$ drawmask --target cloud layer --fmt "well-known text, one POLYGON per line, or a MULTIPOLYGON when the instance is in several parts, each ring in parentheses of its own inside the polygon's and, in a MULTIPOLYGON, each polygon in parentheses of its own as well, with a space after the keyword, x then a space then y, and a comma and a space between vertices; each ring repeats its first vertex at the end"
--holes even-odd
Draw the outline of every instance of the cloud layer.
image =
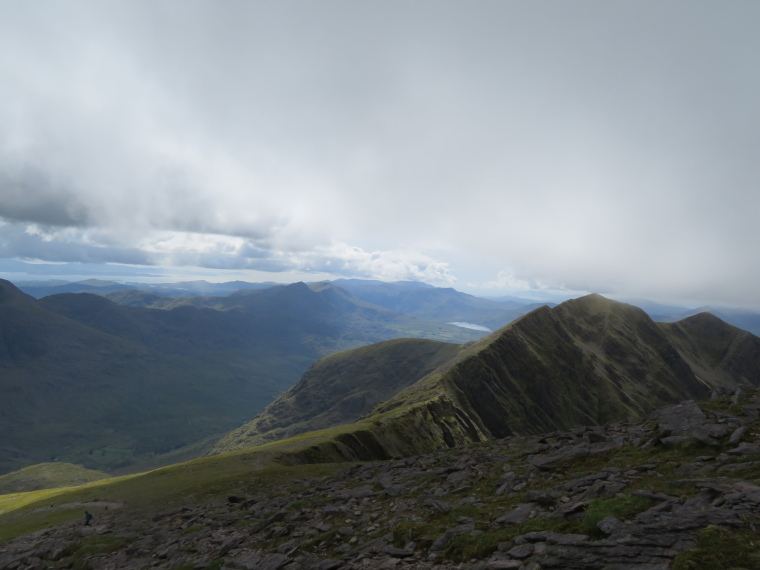
POLYGON ((169 265, 282 273, 296 271, 395 279, 416 279, 474 289, 525 284, 607 292, 760 304, 754 285, 760 277, 758 213, 760 205, 760 72, 755 62, 760 45, 754 26, 760 12, 755 2, 648 1, 547 3, 486 1, 470 4, 442 1, 362 3, 343 1, 226 2, 222 5, 187 0, 156 3, 49 2, 44 11, 18 2, 0 7, 0 224, 0 255, 63 262, 169 265))

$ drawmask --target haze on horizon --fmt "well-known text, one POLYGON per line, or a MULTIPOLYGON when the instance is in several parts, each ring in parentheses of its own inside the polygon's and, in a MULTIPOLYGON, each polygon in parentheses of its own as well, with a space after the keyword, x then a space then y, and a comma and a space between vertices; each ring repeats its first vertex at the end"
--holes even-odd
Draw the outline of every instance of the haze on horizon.
POLYGON ((488 296, 526 289, 566 290, 759 306, 760 180, 760 38, 756 32, 760 5, 751 1, 646 0, 549 2, 483 0, 472 3, 426 0, 373 2, 286 0, 280 2, 183 0, 111 2, 53 0, 43 3, 4 3, 0 8, 0 272, 1 277, 89 275, 164 280, 171 274, 210 280, 288 281, 346 277, 421 281, 488 296))

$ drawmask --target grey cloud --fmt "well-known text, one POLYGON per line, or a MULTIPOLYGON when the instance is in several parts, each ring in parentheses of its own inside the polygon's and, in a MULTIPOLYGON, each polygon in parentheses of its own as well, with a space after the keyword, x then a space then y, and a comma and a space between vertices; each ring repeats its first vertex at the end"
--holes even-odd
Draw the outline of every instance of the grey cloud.
POLYGON ((0 218, 64 227, 89 227, 111 232, 114 249, 138 247, 135 235, 144 235, 145 256, 158 264, 163 257, 147 245, 155 231, 175 231, 244 237, 242 250, 172 251, 175 260, 209 267, 281 271, 299 267, 344 274, 378 275, 385 269, 485 283, 507 270, 518 280, 593 290, 679 294, 760 303, 750 285, 760 274, 754 247, 760 236, 754 217, 760 205, 759 135, 758 4, 639 0, 610 3, 586 0, 558 3, 484 1, 468 4, 444 1, 361 3, 345 1, 224 2, 169 1, 158 3, 51 2, 48 13, 20 3, 0 7, 0 70, 7 79, 0 88, 0 218), (432 262, 359 263, 324 251, 337 242, 369 251, 413 250, 432 262), (33 164, 34 174, 10 170, 8 164, 33 164), (11 189, 25 188, 19 199, 11 189))
POLYGON ((143 265, 152 265, 150 255, 136 248, 124 247, 106 247, 90 244, 80 241, 72 241, 57 239, 47 239, 40 235, 28 232, 26 226, 11 224, 0 225, 0 257, 36 259, 52 262, 87 263, 113 263, 143 265))
POLYGON ((26 166, 18 169, 4 168, 0 164, 0 217, 17 222, 28 222, 54 226, 82 226, 87 224, 88 218, 86 206, 74 192, 51 181, 46 172, 37 168, 26 166))

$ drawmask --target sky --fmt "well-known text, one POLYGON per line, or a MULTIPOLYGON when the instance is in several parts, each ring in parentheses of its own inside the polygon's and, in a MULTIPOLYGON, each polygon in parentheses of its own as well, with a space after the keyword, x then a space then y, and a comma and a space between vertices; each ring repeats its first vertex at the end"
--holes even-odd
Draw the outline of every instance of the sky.
POLYGON ((0 276, 11 279, 120 276, 125 280, 184 278, 286 282, 345 277, 421 281, 493 297, 519 290, 595 291, 599 293, 760 306, 760 64, 760 4, 754 0, 713 1, 687 0, 509 0, 257 1, 139 0, 2 2, 0 10, 0 276))

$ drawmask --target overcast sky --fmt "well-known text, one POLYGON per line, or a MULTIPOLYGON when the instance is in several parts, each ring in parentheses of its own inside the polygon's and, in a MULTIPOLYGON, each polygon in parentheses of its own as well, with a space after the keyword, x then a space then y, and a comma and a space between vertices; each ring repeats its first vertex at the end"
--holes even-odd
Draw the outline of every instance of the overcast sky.
POLYGON ((60 272, 198 275, 210 280, 290 281, 340 277, 418 280, 491 296, 522 288, 551 288, 760 306, 760 33, 760 4, 756 0, 506 1, 209 1, 0 1, 0 254, 9 269, 16 260, 87 264, 60 272))

